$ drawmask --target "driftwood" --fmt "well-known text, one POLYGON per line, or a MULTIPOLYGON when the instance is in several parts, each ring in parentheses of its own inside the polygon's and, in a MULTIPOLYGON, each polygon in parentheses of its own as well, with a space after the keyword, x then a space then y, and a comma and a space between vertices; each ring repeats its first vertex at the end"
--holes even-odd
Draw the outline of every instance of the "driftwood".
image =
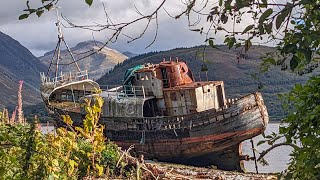
POLYGON ((136 179, 144 179, 148 180, 153 179, 157 180, 160 179, 166 180, 171 179, 182 179, 180 180, 189 179, 210 179, 217 180, 236 179, 238 178, 246 180, 247 179, 254 179, 259 180, 266 179, 270 180, 277 179, 275 175, 271 174, 262 174, 246 173, 242 173, 231 171, 226 171, 218 170, 210 168, 206 168, 187 166, 179 164, 174 164, 158 162, 145 162, 143 155, 139 156, 139 158, 136 158, 130 155, 130 151, 133 147, 132 145, 130 148, 124 151, 121 151, 121 156, 117 163, 117 166, 121 166, 121 162, 126 162, 126 166, 135 167, 136 171, 136 179))
POLYGON ((163 177, 164 172, 160 170, 154 165, 146 163, 145 164, 144 157, 142 154, 139 158, 132 157, 129 152, 133 149, 133 146, 130 146, 127 150, 123 151, 116 165, 118 167, 119 167, 121 162, 123 162, 123 161, 127 163, 127 166, 135 167, 136 171, 136 179, 158 179, 161 177, 163 177), (140 173, 139 175, 140 169, 142 172, 142 177, 140 177, 140 173))

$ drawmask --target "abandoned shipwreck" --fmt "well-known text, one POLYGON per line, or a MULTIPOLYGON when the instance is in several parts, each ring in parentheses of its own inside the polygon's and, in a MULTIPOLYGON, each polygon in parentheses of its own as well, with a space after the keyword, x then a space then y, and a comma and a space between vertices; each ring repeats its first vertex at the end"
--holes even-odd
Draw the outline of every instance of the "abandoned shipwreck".
POLYGON ((268 123, 268 114, 260 93, 253 93, 236 100, 226 100, 225 96, 224 85, 223 81, 215 81, 195 82, 191 71, 185 62, 177 60, 175 61, 163 61, 158 64, 144 64, 126 70, 123 85, 117 86, 102 86, 89 79, 86 71, 75 73, 62 74, 52 79, 42 74, 41 94, 49 113, 57 119, 57 126, 62 125, 60 118, 61 113, 70 115, 76 125, 81 125, 85 115, 85 111, 80 105, 83 98, 91 98, 98 88, 104 90, 100 94, 104 101, 100 123, 105 125, 105 135, 124 149, 134 144, 134 153, 142 154, 149 159, 203 166, 214 165, 221 169, 228 170, 243 170, 242 161, 248 158, 242 154, 241 142, 261 134, 265 129, 268 123))
POLYGON ((40 89, 42 97, 50 115, 54 116, 56 126, 63 126, 61 115, 70 115, 75 125, 81 125, 86 113, 81 105, 85 98, 92 98, 97 89, 102 89, 100 95, 104 100, 102 111, 99 122, 105 126, 105 132, 106 136, 124 149, 134 145, 134 151, 137 155, 143 154, 145 158, 163 161, 180 163, 199 166, 207 166, 214 165, 221 169, 243 171, 243 161, 248 160, 248 156, 242 154, 241 143, 260 134, 265 130, 269 120, 267 110, 260 93, 256 92, 235 100, 226 100, 223 81, 212 81, 196 82, 191 71, 185 62, 178 60, 163 61, 158 64, 147 64, 139 65, 127 70, 122 85, 116 86, 103 86, 90 79, 86 70, 82 72, 63 37, 60 22, 58 17, 58 42, 47 73, 41 73, 41 84, 40 89), (76 66, 78 72, 63 73, 60 67, 60 51, 62 42, 66 47, 72 60, 71 64, 76 66))

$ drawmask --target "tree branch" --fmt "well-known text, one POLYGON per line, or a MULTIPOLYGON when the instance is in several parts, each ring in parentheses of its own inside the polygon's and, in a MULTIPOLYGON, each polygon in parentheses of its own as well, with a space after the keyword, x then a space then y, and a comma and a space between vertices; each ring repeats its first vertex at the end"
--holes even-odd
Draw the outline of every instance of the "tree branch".
POLYGON ((288 143, 279 143, 277 144, 276 144, 265 150, 261 153, 260 154, 260 155, 257 159, 257 161, 259 161, 268 153, 275 148, 282 146, 290 146, 294 148, 295 149, 300 149, 300 147, 294 144, 288 143))

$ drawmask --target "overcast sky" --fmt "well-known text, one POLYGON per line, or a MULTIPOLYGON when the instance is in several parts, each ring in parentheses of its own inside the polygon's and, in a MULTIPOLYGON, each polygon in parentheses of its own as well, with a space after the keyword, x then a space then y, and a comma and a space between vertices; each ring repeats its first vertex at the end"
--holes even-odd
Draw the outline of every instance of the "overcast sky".
MULTIPOLYGON (((25 20, 19 21, 18 18, 26 7, 24 0, 10 0, 0 6, 0 31, 4 32, 12 37, 28 48, 34 55, 39 56, 50 50, 54 49, 57 41, 57 28, 55 27, 56 17, 55 11, 46 12, 39 18, 34 15, 25 20)), ((135 11, 134 5, 144 14, 151 13, 160 4, 161 0, 94 0, 93 6, 88 7, 83 0, 60 0, 59 6, 61 7, 59 11, 74 23, 78 25, 100 23, 105 24, 106 20, 102 4, 103 1, 107 11, 113 22, 128 22, 140 16, 135 11)), ((153 45, 145 50, 145 48, 153 39, 155 32, 155 23, 151 24, 148 30, 142 38, 132 43, 128 44, 128 38, 123 36, 115 43, 108 46, 121 52, 128 51, 135 53, 142 53, 157 50, 166 50, 178 47, 189 47, 204 44, 205 36, 201 36, 199 33, 190 31, 188 25, 186 18, 176 20, 170 17, 162 10, 159 12, 159 26, 157 39, 153 45)), ((67 43, 72 47, 81 41, 92 40, 92 32, 87 30, 65 28, 63 30, 67 43)), ((164 6, 170 14, 174 15, 178 14, 183 10, 183 6, 180 0, 168 0, 164 6)), ((146 22, 143 22, 133 25, 126 29, 125 33, 132 36, 137 35, 142 32, 146 22)), ((106 41, 110 36, 110 32, 103 31, 99 33, 94 33, 95 40, 106 41)), ((223 35, 216 35, 215 40, 217 44, 222 44, 223 35)), ((201 19, 199 26, 205 24, 206 19, 201 19)), ((30 6, 37 6, 35 3, 30 6)), ((242 24, 245 28, 246 23, 242 24)), ((32 0, 36 2, 41 0, 32 0)), ((197 19, 196 15, 193 19, 197 19)))
MULTIPOLYGON (((40 56, 54 48, 57 42, 56 13, 54 10, 45 13, 39 18, 35 15, 30 16, 28 19, 19 21, 18 18, 26 7, 25 0, 10 0, 0 6, 0 30, 17 40, 31 51, 35 56, 40 56)), ((189 31, 197 27, 188 27, 188 22, 185 17, 176 20, 170 17, 161 9, 159 13, 159 26, 157 39, 152 46, 146 49, 145 48, 153 39, 155 32, 156 24, 152 23, 144 36, 140 39, 132 43, 127 43, 129 39, 125 36, 121 36, 117 43, 107 45, 121 52, 128 51, 135 53, 141 53, 158 50, 166 50, 181 47, 189 47, 204 44, 205 36, 201 35, 197 32, 189 31)), ((140 16, 135 11, 134 5, 142 14, 147 14, 153 11, 161 2, 161 0, 94 0, 93 6, 89 7, 84 0, 60 0, 59 5, 61 8, 58 10, 75 24, 82 25, 98 23, 105 24, 106 20, 102 4, 103 1, 108 13, 114 23, 128 22, 140 16)), ((95 39, 103 42, 107 40, 111 32, 105 31, 98 33, 94 33, 93 36, 91 31, 79 29, 64 28, 63 30, 66 40, 70 47, 74 46, 78 43, 83 41, 95 39)), ((164 6, 170 14, 175 15, 181 13, 184 7, 180 0, 168 0, 164 6)), ((124 32, 133 37, 138 35, 143 31, 146 21, 128 27, 124 32)), ((215 37, 215 44, 223 44, 224 34, 211 35, 215 37)), ((247 26, 250 20, 244 18, 244 21, 239 25, 242 30, 247 26)), ((202 17, 198 27, 209 25, 206 23, 206 17, 202 17)), ((40 0, 32 0, 31 7, 38 7, 40 0)), ((213 0, 208 3, 209 8, 217 1, 213 0)), ((195 21, 199 16, 192 16, 195 21)))

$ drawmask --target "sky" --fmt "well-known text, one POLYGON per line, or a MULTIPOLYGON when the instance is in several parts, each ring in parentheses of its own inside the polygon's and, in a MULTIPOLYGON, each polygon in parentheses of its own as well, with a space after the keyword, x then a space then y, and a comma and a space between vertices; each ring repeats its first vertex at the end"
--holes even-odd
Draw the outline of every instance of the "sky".
MULTIPOLYGON (((57 29, 55 25, 56 19, 56 11, 45 12, 39 19, 35 14, 24 20, 18 20, 19 15, 23 14, 23 11, 26 7, 25 1, 19 0, 6 1, 5 5, 0 6, 0 31, 14 38, 31 51, 34 55, 39 56, 55 48, 57 41, 57 29)), ((189 31, 188 25, 186 19, 175 20, 166 15, 163 9, 159 17, 159 27, 157 39, 153 45, 146 49, 146 47, 153 40, 156 26, 153 22, 143 37, 135 42, 127 43, 130 39, 122 35, 116 43, 107 45, 121 52, 128 51, 139 54, 140 53, 159 50, 166 50, 178 47, 188 47, 196 45, 203 44, 204 40, 198 33, 189 31)), ((60 0, 59 7, 59 12, 76 24, 84 24, 105 23, 106 20, 102 3, 103 2, 110 17, 113 22, 128 22, 140 16, 135 11, 134 5, 144 14, 153 11, 161 1, 137 0, 139 1, 129 0, 106 1, 96 0, 90 8, 84 1, 74 0, 60 0)), ((63 28, 63 32, 67 43, 72 47, 80 42, 93 39, 104 42, 110 37, 110 32, 106 31, 98 33, 98 32, 93 33, 87 30, 79 29, 63 28)), ((142 32, 146 21, 127 27, 125 32, 131 36, 138 35, 142 32)), ((172 12, 181 12, 182 8, 180 4, 169 2, 165 7, 172 12)), ((37 4, 31 4, 34 8, 37 4)), ((67 24, 67 23, 62 20, 62 23, 67 24)))
MULTIPOLYGON (((57 42, 56 13, 54 10, 44 13, 39 19, 35 14, 24 20, 18 20, 19 15, 23 14, 23 10, 27 7, 24 0, 10 0, 0 6, 0 31, 12 37, 17 40, 31 51, 36 56, 40 56, 49 51, 53 50, 57 42)), ((143 37, 131 43, 126 42, 131 39, 121 34, 117 42, 107 45, 121 52, 128 51, 138 54, 153 51, 167 50, 179 47, 190 47, 205 44, 205 35, 201 35, 197 32, 190 31, 190 29, 194 29, 198 27, 189 27, 188 22, 185 16, 177 20, 170 17, 165 11, 161 9, 158 14, 159 26, 156 41, 148 48, 146 48, 153 39, 156 31, 156 24, 152 22, 143 37)), ((91 8, 86 4, 84 0, 60 0, 59 5, 59 12, 61 13, 75 24, 81 25, 94 24, 106 24, 106 19, 104 9, 102 3, 104 3, 107 12, 114 23, 127 22, 131 21, 140 16, 136 11, 135 7, 143 14, 147 14, 153 11, 161 2, 161 0, 95 0, 91 8)), ((111 36, 111 31, 94 32, 87 30, 72 28, 63 28, 63 32, 66 40, 71 48, 80 42, 93 39, 104 42, 111 36)), ((168 0, 164 6, 168 13, 174 15, 181 13, 184 7, 180 0, 168 0)), ((143 30, 146 24, 146 21, 131 25, 122 32, 133 37, 138 36, 143 30)), ((224 36, 220 33, 215 36, 215 43, 219 44, 223 43, 224 36)), ((35 7, 39 5, 40 0, 33 0, 30 7, 35 7)), ((207 25, 205 18, 202 18, 198 26, 207 25)), ((193 21, 197 20, 199 16, 192 16, 193 21)), ((246 27, 246 23, 243 23, 241 28, 246 27)), ((62 20, 63 25, 67 23, 62 20)), ((216 1, 209 1, 211 4, 216 1)))

